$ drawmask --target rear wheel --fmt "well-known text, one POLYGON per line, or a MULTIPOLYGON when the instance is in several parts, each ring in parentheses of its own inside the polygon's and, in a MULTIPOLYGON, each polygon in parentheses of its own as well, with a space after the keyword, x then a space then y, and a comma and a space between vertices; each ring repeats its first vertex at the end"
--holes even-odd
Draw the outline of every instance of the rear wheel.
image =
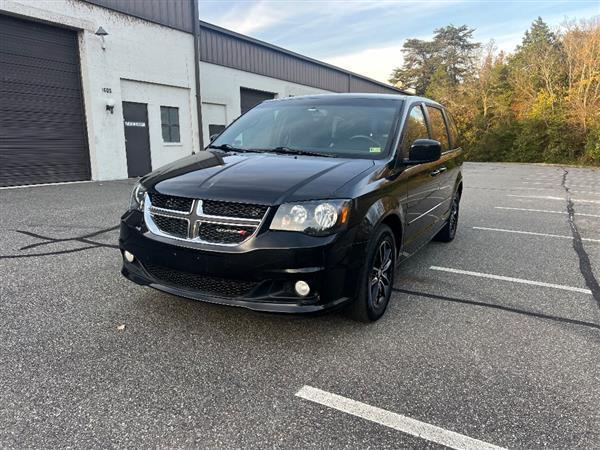
POLYGON ((384 313, 389 302, 393 286, 396 257, 396 246, 393 233, 387 225, 379 225, 369 245, 366 262, 363 272, 359 294, 350 307, 351 316, 356 320, 364 322, 370 322, 378 320, 384 313))
POLYGON ((459 212, 460 196, 459 192, 456 192, 453 197, 450 213, 448 218, 444 226, 433 239, 443 242, 451 242, 455 237, 457 229, 458 224, 459 212))

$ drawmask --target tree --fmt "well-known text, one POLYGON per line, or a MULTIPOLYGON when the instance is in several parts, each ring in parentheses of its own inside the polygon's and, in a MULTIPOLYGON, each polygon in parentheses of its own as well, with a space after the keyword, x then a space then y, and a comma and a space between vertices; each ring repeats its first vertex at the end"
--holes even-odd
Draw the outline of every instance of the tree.
POLYGON ((540 117, 545 117, 546 109, 553 111, 561 96, 565 78, 564 63, 564 55, 561 42, 539 16, 532 24, 530 29, 526 31, 521 45, 517 47, 516 51, 508 63, 512 73, 512 83, 516 91, 516 96, 519 100, 517 107, 520 113, 524 116, 536 115, 540 117))
POLYGON ((404 64, 393 72, 392 79, 405 87, 415 87, 418 94, 425 95, 445 105, 452 115, 461 134, 467 158, 471 160, 600 164, 600 16, 586 20, 567 23, 554 31, 539 17, 524 34, 521 44, 509 55, 497 52, 493 41, 484 47, 472 40, 473 30, 466 26, 456 27, 452 25, 436 29, 432 40, 409 39, 404 46, 404 64))
POLYGON ((474 29, 470 28, 465 25, 458 27, 450 25, 435 30, 433 46, 436 50, 437 62, 442 65, 451 81, 456 84, 465 81, 466 78, 472 74, 476 57, 476 51, 481 45, 480 43, 472 42, 474 29))
POLYGON ((566 32, 563 38, 563 45, 567 70, 567 89, 566 102, 570 118, 574 124, 582 129, 584 133, 591 127, 600 127, 600 16, 592 19, 578 23, 570 23, 566 25, 566 32))
POLYGON ((408 88, 414 88, 417 94, 422 95, 427 91, 435 71, 442 67, 452 82, 456 84, 463 81, 472 71, 475 59, 475 53, 480 44, 471 42, 474 30, 464 25, 457 27, 450 25, 435 30, 433 40, 429 41, 417 39, 408 39, 403 45, 404 61, 402 67, 394 69, 389 81, 393 84, 408 88))
POLYGON ((389 81, 393 84, 398 84, 404 88, 414 88, 418 95, 422 95, 428 86, 436 65, 436 52, 434 42, 417 39, 408 39, 403 45, 404 62, 402 67, 395 69, 389 81))

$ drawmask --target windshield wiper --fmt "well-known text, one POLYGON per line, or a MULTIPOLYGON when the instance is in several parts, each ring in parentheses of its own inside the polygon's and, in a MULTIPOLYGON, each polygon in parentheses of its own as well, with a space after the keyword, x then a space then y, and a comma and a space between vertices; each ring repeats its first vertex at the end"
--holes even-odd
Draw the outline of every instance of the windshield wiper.
POLYGON ((212 144, 207 147, 209 148, 216 149, 225 151, 238 152, 261 152, 261 150, 250 149, 242 148, 235 147, 229 144, 212 145, 212 144))
POLYGON ((282 146, 272 148, 264 149, 259 150, 265 152, 270 152, 286 154, 301 155, 311 156, 330 157, 335 158, 336 155, 310 151, 298 149, 282 146))

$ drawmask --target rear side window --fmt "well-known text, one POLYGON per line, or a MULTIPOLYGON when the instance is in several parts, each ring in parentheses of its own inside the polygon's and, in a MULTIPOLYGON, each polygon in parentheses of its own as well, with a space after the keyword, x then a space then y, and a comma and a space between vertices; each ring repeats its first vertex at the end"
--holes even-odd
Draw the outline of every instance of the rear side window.
POLYGON ((418 139, 428 139, 429 135, 422 106, 414 106, 407 117, 401 146, 402 154, 405 158, 408 156, 410 148, 413 142, 418 139))
POLYGON ((435 107, 427 106, 430 122, 432 133, 432 139, 439 141, 441 143, 442 151, 449 151, 449 142, 448 133, 444 119, 443 114, 441 109, 435 107))
POLYGON ((459 147, 460 147, 459 139, 458 134, 457 128, 454 121, 452 117, 448 112, 449 111, 445 110, 450 136, 450 142, 451 148, 455 149, 459 147))

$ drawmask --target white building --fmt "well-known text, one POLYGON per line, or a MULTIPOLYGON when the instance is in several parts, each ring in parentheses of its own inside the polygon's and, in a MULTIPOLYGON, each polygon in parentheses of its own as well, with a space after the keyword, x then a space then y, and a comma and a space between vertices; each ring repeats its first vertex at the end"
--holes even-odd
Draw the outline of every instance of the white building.
POLYGON ((329 92, 400 92, 392 87, 242 35, 196 20, 198 5, 192 0, 148 1, 118 0, 0 0, 0 186, 83 180, 109 180, 141 175, 166 163, 201 150, 211 134, 217 133, 242 113, 266 98, 329 92))

